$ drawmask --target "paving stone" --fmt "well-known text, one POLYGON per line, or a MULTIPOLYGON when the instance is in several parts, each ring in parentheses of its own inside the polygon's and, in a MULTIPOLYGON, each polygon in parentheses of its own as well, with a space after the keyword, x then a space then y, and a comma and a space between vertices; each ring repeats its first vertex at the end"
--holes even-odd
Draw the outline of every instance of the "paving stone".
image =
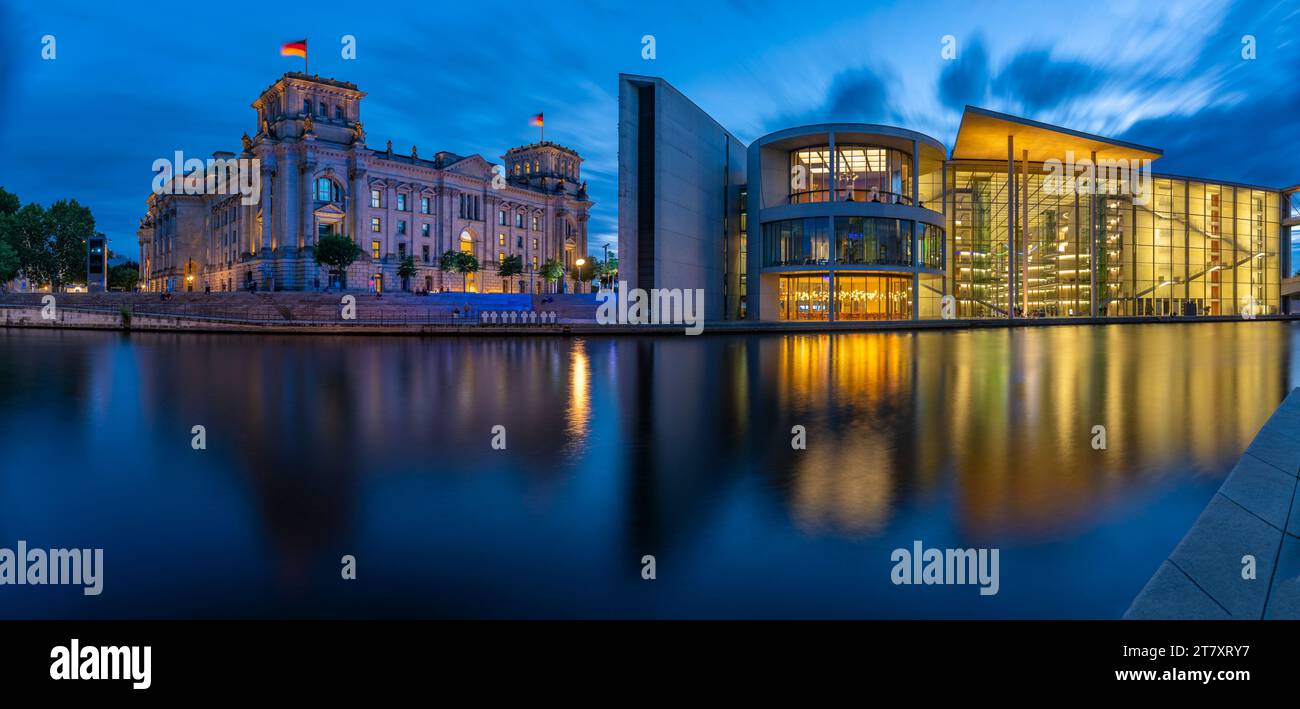
POLYGON ((1177 619, 1231 619, 1227 612, 1200 589, 1184 574, 1184 573, 1165 560, 1136 598, 1124 616, 1125 619, 1142 620, 1177 619))
POLYGON ((1282 533, 1222 495, 1216 494, 1170 557, 1172 562, 1195 581, 1197 585, 1226 608, 1234 618, 1255 619, 1262 617, 1269 581, 1282 537, 1282 533), (1256 578, 1252 580, 1242 579, 1242 557, 1253 554, 1256 564, 1256 578))
POLYGON ((1297 479, 1250 455, 1243 455, 1218 492, 1281 530, 1286 528, 1293 495, 1297 484, 1297 479))
POLYGON ((1270 419, 1260 431, 1245 452, 1254 456, 1294 476, 1300 475, 1300 437, 1293 436, 1291 432, 1284 429, 1285 424, 1270 419))
POLYGON ((1300 619, 1300 539, 1286 537, 1283 541, 1276 572, 1273 577, 1267 608, 1264 617, 1268 619, 1300 619))

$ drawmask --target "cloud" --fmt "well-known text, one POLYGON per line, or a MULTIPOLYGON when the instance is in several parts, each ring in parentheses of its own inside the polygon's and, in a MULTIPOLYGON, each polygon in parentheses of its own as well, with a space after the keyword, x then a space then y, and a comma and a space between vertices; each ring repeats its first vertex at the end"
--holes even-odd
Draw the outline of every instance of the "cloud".
POLYGON ((938 80, 938 91, 940 99, 945 105, 959 109, 966 105, 984 105, 989 92, 990 76, 990 65, 988 52, 982 37, 977 35, 963 48, 959 43, 957 57, 945 63, 938 80))
POLYGON ((1020 106, 1024 112, 1034 112, 1052 108, 1074 96, 1085 95, 1093 90, 1101 83, 1102 71, 1082 62, 1069 60, 1059 61, 1053 59, 1049 49, 1028 49, 1021 51, 1000 71, 992 83, 993 93, 1006 102, 1020 106))

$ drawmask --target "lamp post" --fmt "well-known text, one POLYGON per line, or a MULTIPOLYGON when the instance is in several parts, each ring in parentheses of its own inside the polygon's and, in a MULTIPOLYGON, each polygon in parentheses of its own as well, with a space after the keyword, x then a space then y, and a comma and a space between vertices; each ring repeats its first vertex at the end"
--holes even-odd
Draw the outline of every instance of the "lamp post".
POLYGON ((580 285, 583 281, 583 274, 582 267, 585 265, 586 261, 584 258, 579 258, 574 262, 577 267, 578 275, 578 281, 580 285))

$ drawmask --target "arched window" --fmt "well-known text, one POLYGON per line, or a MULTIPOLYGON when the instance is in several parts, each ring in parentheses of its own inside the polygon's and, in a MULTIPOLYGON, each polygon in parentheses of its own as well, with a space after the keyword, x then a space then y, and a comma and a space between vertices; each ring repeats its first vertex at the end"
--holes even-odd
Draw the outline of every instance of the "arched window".
POLYGON ((317 179, 316 188, 316 200, 323 202, 329 202, 336 203, 341 201, 341 191, 337 183, 327 177, 322 177, 317 179))

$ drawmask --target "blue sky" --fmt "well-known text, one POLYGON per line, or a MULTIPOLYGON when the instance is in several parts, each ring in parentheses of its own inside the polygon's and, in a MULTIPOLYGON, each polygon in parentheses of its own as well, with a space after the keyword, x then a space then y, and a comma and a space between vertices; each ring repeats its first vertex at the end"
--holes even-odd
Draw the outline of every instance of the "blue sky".
POLYGON ((253 98, 286 70, 301 70, 301 59, 278 56, 279 43, 307 36, 312 50, 311 72, 355 82, 367 93, 362 112, 372 148, 391 138, 396 148, 480 154, 495 162, 507 148, 537 139, 528 117, 545 111, 548 137, 581 151, 592 197, 591 252, 616 239, 617 72, 663 75, 746 143, 772 130, 826 119, 894 124, 928 133, 951 147, 964 103, 1164 148, 1155 170, 1281 187, 1300 183, 1300 2, 1166 2, 1123 0, 1085 3, 995 2, 817 3, 755 0, 615 3, 460 2, 302 3, 291 13, 287 4, 22 1, 0 6, 0 184, 29 202, 74 197, 89 205, 116 251, 135 257, 134 233, 149 190, 152 162, 179 149, 193 155, 238 149, 240 133, 254 131, 253 98), (56 37, 58 59, 41 61, 41 36, 56 37), (340 58, 340 36, 357 38, 357 60, 340 58), (1242 60, 1242 36, 1256 37, 1257 59, 1242 60), (945 34, 957 38, 957 59, 940 56, 945 34), (643 60, 641 38, 655 36, 656 59, 643 60))

